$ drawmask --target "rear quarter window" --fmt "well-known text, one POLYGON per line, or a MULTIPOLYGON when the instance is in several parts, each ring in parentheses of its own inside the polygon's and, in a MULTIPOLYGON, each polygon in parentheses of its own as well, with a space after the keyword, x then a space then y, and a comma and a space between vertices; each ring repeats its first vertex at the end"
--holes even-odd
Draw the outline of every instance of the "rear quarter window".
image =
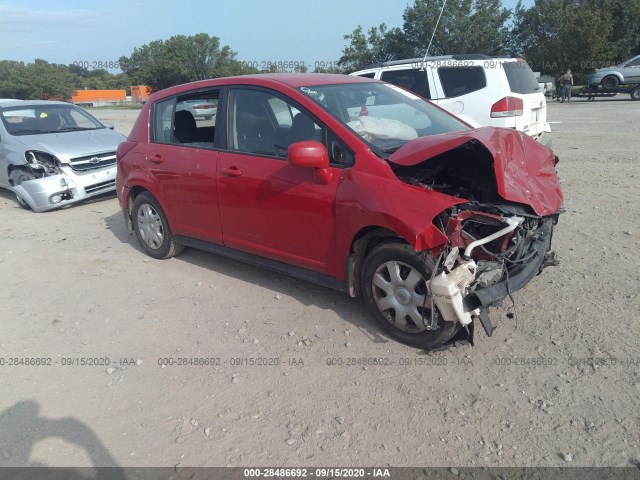
POLYGON ((442 67, 438 69, 438 73, 443 90, 446 98, 459 96, 480 90, 486 87, 486 77, 482 66, 466 66, 464 67, 442 67))
POLYGON ((521 94, 530 94, 540 91, 540 87, 536 78, 528 64, 523 61, 502 62, 502 68, 506 75, 510 88, 511 92, 521 94))

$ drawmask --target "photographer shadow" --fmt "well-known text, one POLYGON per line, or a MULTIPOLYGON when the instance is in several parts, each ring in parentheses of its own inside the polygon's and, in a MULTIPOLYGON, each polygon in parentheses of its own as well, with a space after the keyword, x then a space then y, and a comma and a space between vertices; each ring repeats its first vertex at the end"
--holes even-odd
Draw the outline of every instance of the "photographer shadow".
POLYGON ((90 428, 76 418, 70 417, 55 419, 46 418, 39 415, 40 405, 31 399, 19 402, 0 413, 0 463, 3 479, 16 480, 127 480, 125 473, 105 446, 90 428), (30 460, 34 447, 38 442, 52 438, 59 439, 83 449, 95 468, 82 468, 50 467, 30 460))

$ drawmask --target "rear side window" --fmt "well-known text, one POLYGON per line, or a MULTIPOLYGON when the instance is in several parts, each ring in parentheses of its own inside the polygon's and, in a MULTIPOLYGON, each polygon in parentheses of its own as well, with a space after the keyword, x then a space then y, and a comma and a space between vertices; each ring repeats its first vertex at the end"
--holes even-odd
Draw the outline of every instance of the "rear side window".
POLYGON ((375 72, 370 72, 372 73, 368 73, 359 75, 357 75, 361 77, 373 79, 375 76, 375 72))
POLYGON ((175 102, 175 98, 158 102, 154 105, 153 111, 152 134, 152 142, 157 143, 171 143, 172 137, 172 119, 175 102))
POLYGON ((442 67, 438 69, 438 74, 443 88, 444 94, 446 98, 460 96, 482 89, 486 87, 486 79, 483 67, 479 66, 470 66, 468 67, 442 67))
POLYGON ((523 61, 517 61, 513 62, 503 62, 502 67, 506 75, 510 88, 511 92, 521 94, 529 94, 534 93, 540 90, 540 87, 536 78, 528 64, 523 61))
POLYGON ((409 69, 407 70, 403 70, 387 71, 382 73, 381 80, 400 86, 417 94, 425 98, 429 99, 431 98, 427 80, 426 71, 417 69, 409 69))

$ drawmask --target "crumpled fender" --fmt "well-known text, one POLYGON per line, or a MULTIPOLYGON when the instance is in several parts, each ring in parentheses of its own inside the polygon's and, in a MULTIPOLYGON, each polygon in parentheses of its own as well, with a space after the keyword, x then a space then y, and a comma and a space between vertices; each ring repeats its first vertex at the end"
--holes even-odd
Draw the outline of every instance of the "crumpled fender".
POLYGON ((507 200, 528 205, 540 216, 547 216, 558 212, 562 205, 563 198, 556 172, 553 152, 525 134, 511 129, 488 127, 423 137, 409 142, 388 158, 389 162, 403 166, 413 166, 470 142, 480 142, 493 157, 498 193, 507 200))

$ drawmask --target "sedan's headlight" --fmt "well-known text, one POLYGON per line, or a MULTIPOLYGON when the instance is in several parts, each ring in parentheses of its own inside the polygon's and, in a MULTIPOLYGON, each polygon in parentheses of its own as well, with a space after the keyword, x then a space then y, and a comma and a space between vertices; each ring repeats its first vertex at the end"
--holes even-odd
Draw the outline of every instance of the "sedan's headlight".
POLYGON ((44 152, 30 150, 25 152, 25 158, 30 168, 36 173, 40 173, 44 176, 52 175, 59 173, 58 167, 59 163, 58 159, 54 155, 44 152))

